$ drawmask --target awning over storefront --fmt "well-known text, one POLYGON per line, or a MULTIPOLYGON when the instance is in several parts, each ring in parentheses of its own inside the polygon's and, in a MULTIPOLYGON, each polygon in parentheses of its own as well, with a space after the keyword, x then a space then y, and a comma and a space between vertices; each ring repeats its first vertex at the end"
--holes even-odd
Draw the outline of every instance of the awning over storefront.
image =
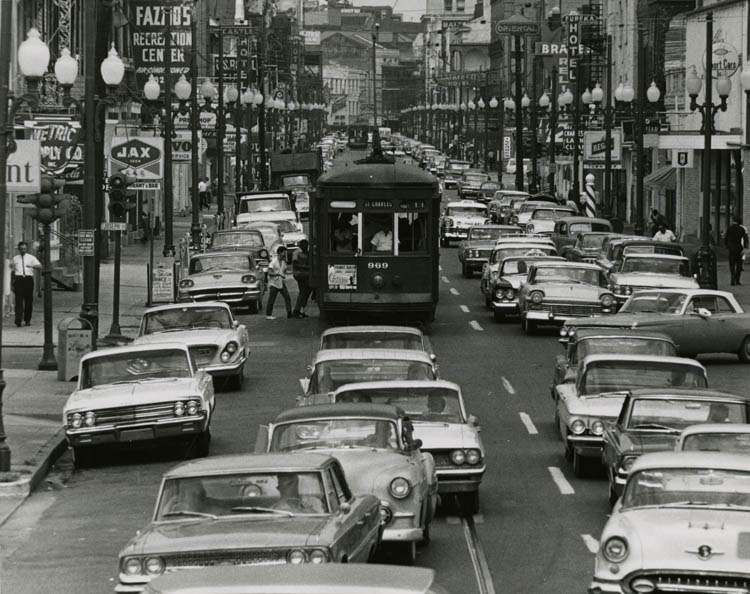
POLYGON ((669 166, 661 167, 644 178, 644 186, 653 189, 665 189, 676 190, 676 181, 675 168, 669 166))

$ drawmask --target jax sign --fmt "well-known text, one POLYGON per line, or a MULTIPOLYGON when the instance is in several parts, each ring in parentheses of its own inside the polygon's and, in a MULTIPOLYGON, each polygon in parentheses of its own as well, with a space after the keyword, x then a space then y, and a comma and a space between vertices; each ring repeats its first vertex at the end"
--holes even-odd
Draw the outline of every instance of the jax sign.
POLYGON ((129 187, 135 190, 160 190, 163 176, 163 169, 164 139, 157 137, 113 137, 109 157, 110 175, 119 172, 135 177, 137 181, 129 187))

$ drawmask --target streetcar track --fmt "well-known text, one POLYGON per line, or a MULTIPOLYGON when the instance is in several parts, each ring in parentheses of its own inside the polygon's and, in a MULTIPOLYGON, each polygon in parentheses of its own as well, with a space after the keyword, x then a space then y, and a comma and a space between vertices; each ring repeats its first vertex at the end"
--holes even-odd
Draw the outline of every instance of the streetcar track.
POLYGON ((460 518, 468 550, 471 560, 477 582, 478 590, 479 594, 495 594, 495 589, 488 563, 480 540, 476 530, 474 519, 471 515, 460 518))

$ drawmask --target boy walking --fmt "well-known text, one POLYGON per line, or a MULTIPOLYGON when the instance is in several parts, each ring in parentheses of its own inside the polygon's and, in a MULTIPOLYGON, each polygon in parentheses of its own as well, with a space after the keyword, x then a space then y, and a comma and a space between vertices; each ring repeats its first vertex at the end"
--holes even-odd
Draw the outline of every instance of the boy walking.
POLYGON ((290 296, 285 284, 287 268, 286 255, 287 248, 284 246, 279 246, 276 253, 271 260, 268 268, 269 288, 269 295, 266 310, 266 320, 273 320, 277 318, 273 314, 273 310, 277 294, 281 293, 285 303, 288 318, 293 318, 290 296))
POLYGON ((293 313, 296 318, 303 318, 307 317, 304 311, 311 293, 310 280, 309 243, 307 239, 302 239, 299 243, 299 248, 293 258, 293 275, 298 285, 299 292, 293 313))

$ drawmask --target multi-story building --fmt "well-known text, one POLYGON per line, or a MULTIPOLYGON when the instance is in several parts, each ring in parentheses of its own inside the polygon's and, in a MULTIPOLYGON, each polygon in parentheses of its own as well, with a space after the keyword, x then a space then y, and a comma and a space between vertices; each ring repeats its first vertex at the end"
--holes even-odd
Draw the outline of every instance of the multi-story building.
POLYGON ((360 70, 354 67, 333 63, 326 63, 323 67, 323 78, 324 88, 328 90, 330 99, 328 124, 335 126, 344 126, 363 123, 367 124, 367 113, 362 109, 363 105, 371 106, 371 94, 368 98, 370 78, 369 71, 360 70))

